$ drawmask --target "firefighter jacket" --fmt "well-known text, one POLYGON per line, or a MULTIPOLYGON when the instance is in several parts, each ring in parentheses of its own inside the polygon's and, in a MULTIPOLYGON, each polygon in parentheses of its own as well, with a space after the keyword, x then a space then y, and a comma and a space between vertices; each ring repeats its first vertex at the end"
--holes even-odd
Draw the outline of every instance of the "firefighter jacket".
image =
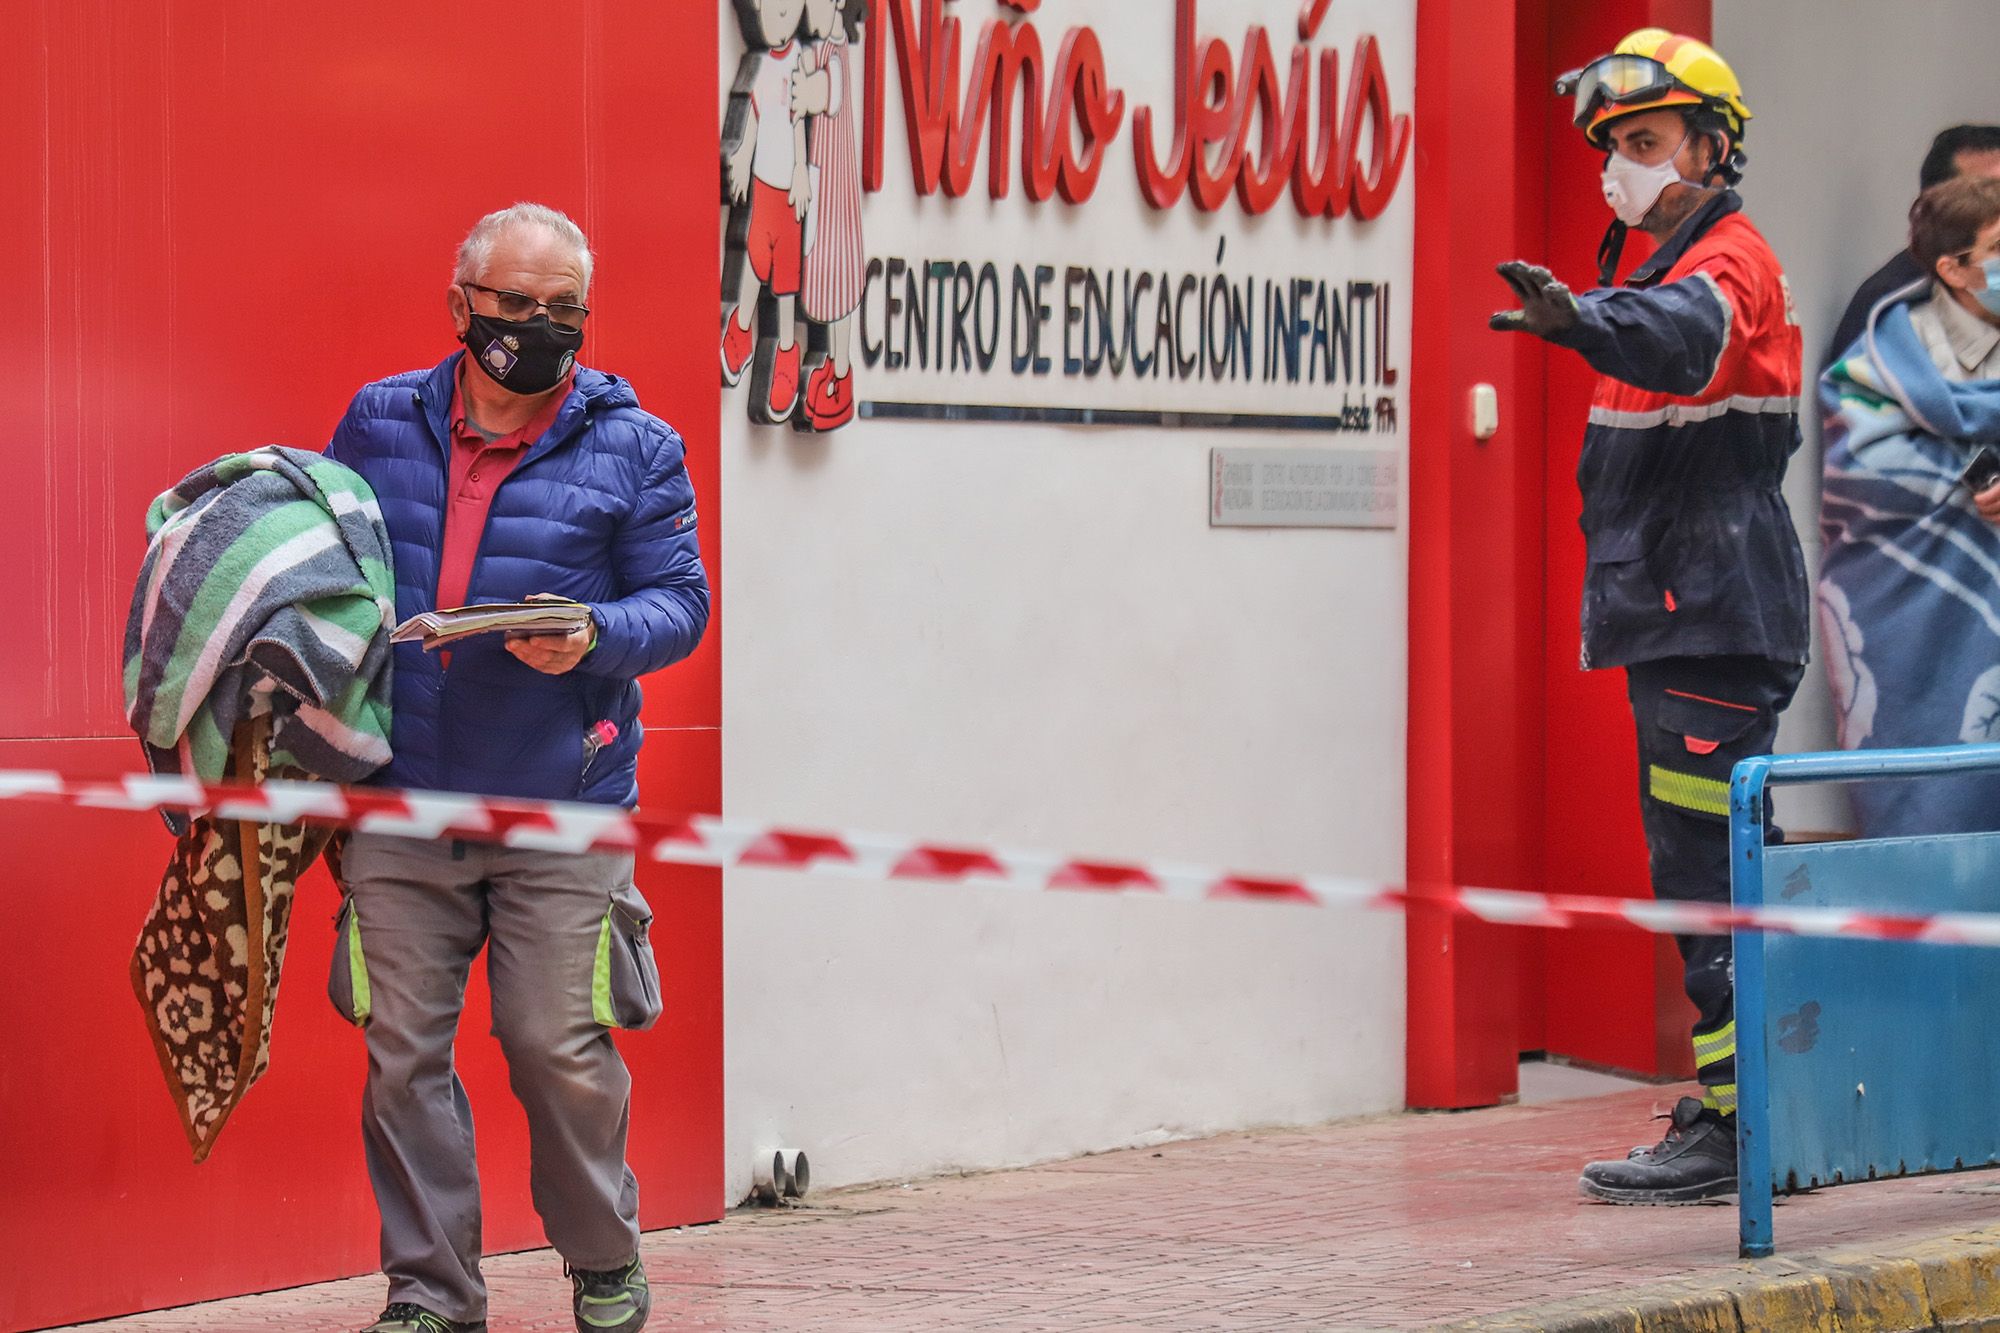
POLYGON ((1622 287, 1597 289, 1578 297, 1579 321, 1552 341, 1578 351, 1599 374, 1578 472, 1588 559, 1582 603, 1582 666, 1591 670, 1673 657, 1741 654, 1803 664, 1808 650, 1808 590, 1803 555, 1781 487, 1788 460, 1800 443, 1801 338, 1784 275, 1764 238, 1741 212, 1739 196, 1726 190, 1706 203, 1622 287))

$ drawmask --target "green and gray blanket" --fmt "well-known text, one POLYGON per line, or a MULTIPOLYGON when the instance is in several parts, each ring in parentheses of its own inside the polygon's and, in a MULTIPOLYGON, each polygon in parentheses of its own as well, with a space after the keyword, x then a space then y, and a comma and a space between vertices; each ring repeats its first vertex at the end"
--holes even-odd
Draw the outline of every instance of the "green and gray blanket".
MULTIPOLYGON (((150 543, 127 625, 125 684, 128 713, 155 770, 252 783, 274 778, 357 781, 389 761, 389 633, 394 608, 388 539, 375 498, 359 475, 312 452, 271 447, 227 456, 197 470, 155 501, 148 515, 150 543)), ((268 1067, 276 1001, 296 883, 328 846, 327 829, 228 821, 203 812, 169 819, 178 841, 131 958, 130 979, 195 1160, 205 1159, 233 1110, 268 1067)))
POLYGON ((212 782, 224 774, 235 726, 253 715, 273 714, 271 763, 337 782, 357 781, 389 762, 389 629, 395 616, 390 550, 376 498, 358 474, 315 453, 275 446, 217 458, 154 500, 147 518, 150 542, 127 624, 124 677, 126 710, 156 772, 186 772, 212 782))

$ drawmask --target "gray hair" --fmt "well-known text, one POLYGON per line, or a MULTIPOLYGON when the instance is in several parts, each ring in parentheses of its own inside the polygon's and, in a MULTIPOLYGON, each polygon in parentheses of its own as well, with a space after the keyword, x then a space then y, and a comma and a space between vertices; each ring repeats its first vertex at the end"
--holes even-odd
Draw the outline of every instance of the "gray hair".
POLYGON ((490 258, 496 240, 504 231, 523 226, 540 226, 577 251, 585 295, 592 277, 594 259, 583 231, 566 215, 555 209, 533 202, 518 202, 510 207, 490 213, 476 222, 458 248, 453 279, 455 284, 477 282, 490 258))

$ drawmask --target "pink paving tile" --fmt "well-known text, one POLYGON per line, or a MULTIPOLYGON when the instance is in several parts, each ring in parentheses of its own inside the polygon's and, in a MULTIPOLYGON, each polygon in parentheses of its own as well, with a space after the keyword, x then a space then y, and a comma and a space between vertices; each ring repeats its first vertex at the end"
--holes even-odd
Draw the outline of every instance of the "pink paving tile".
MULTIPOLYGON (((1583 1203, 1573 1190, 1580 1163, 1656 1136, 1648 1116, 1672 1102, 1670 1091, 1650 1089, 1584 1100, 1446 1116, 1400 1116, 1175 1144, 1003 1173, 837 1193, 804 1210, 740 1213, 716 1226, 649 1235, 644 1249, 655 1297, 654 1330, 793 1330, 1225 1330, 1412 1328, 1664 1278, 1735 1273, 1733 1208, 1624 1210, 1583 1203)), ((1790 1199, 1779 1216, 1780 1241, 1790 1253, 1863 1242, 1883 1245, 1996 1221, 2000 1206, 1992 1175, 1892 1181, 1790 1199)), ((260 1333, 277 1328, 309 1333, 358 1329, 381 1304, 380 1279, 354 1280, 90 1325, 91 1333, 260 1333)), ((544 1251, 489 1259, 495 1333, 569 1330, 568 1289, 555 1258, 544 1251)))

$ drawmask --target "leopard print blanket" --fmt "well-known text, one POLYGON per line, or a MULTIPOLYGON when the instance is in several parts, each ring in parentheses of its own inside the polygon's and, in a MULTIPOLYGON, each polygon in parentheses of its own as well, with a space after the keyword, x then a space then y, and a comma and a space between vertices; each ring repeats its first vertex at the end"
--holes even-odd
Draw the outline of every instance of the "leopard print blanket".
MULTIPOLYGON (((332 830, 219 820, 203 813, 190 820, 179 837, 131 959, 130 978, 196 1162, 204 1161, 232 1111, 268 1067, 270 1039, 295 885, 328 844, 332 830)), ((260 782, 269 777, 306 776, 269 770, 269 746, 260 728, 238 727, 230 769, 243 781, 260 782)))

